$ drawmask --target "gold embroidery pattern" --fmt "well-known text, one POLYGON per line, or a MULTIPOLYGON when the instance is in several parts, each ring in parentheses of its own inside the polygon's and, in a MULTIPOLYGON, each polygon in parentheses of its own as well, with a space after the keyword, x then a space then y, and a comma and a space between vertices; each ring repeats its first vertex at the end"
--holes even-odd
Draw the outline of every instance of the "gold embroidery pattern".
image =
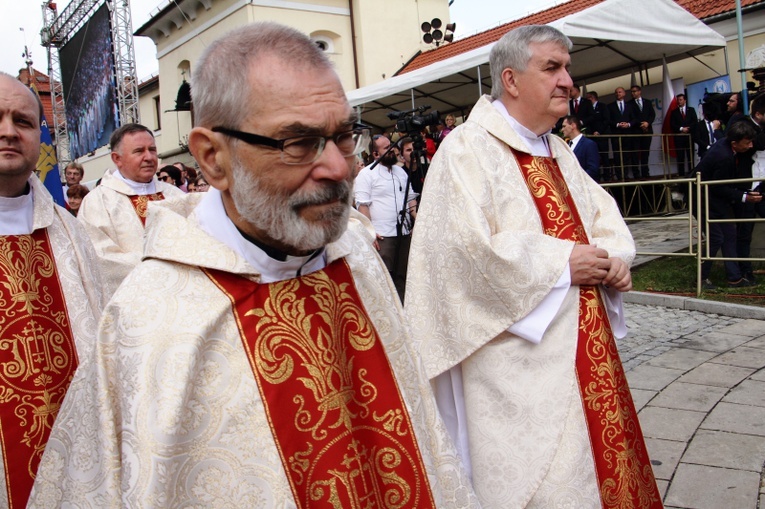
POLYGON ((616 508, 649 507, 660 502, 651 465, 640 460, 648 458, 638 420, 622 365, 610 329, 601 296, 595 287, 583 287, 580 291, 582 295, 580 306, 580 331, 588 335, 590 339, 580 350, 589 363, 588 369, 592 375, 589 382, 581 388, 586 406, 598 416, 598 422, 602 425, 600 447, 596 449, 599 453, 598 461, 605 461, 610 470, 617 473, 616 477, 601 480, 601 496, 606 506, 616 508))
POLYGON ((164 200, 164 195, 160 192, 148 195, 133 195, 129 197, 139 218, 144 226, 148 213, 148 203, 152 201, 157 201, 164 200))
POLYGON ((296 299, 295 292, 299 283, 297 279, 271 284, 270 295, 263 309, 253 309, 244 315, 260 317, 256 329, 258 333, 257 351, 259 359, 257 366, 260 375, 274 385, 292 378, 296 362, 305 367, 310 377, 299 378, 318 404, 321 415, 312 415, 302 395, 296 395, 293 400, 299 408, 295 416, 295 427, 301 431, 310 432, 313 440, 324 440, 327 435, 325 420, 335 418, 334 422, 328 423, 330 428, 342 426, 349 431, 352 427, 351 419, 358 415, 365 417, 369 411, 369 405, 377 396, 376 387, 365 379, 366 369, 353 370, 353 350, 363 351, 373 347, 376 338, 372 326, 359 311, 346 293, 347 284, 339 285, 325 277, 315 281, 313 298, 321 310, 313 316, 306 312, 305 301, 296 299), (340 323, 342 330, 334 329, 340 323), (314 324, 317 319, 321 324, 314 324))
MULTIPOLYGON (((580 389, 586 410, 585 414, 592 445, 603 505, 607 508, 662 507, 652 469, 648 457, 638 419, 601 296, 596 288, 581 286, 580 291, 579 320, 579 337, 577 345, 576 368, 580 389)), ((589 241, 567 185, 554 160, 529 156, 516 153, 530 191, 540 214, 545 234, 583 244, 589 241)))
POLYGON ((0 317, 0 415, 9 499, 24 506, 52 425, 77 365, 74 342, 46 230, 37 230, 31 235, 0 237, 0 305, 5 310, 0 317))
POLYGON ((240 317, 240 331, 267 411, 273 434, 298 505, 303 508, 406 508, 433 507, 432 496, 409 418, 382 344, 360 301, 349 268, 342 259, 322 270, 299 278, 258 286, 250 298, 242 288, 241 279, 226 281, 229 276, 209 271, 208 275, 230 296, 240 317), (248 340, 245 330, 252 331, 248 340))
POLYGON ((545 199, 543 223, 544 233, 550 236, 571 240, 580 243, 586 242, 586 234, 580 221, 574 221, 574 214, 569 204, 569 189, 559 172, 553 172, 544 158, 533 158, 530 164, 524 166, 527 176, 526 180, 527 186, 536 200, 545 199))
POLYGON ((402 462, 401 449, 395 448, 368 449, 358 440, 352 440, 343 459, 344 470, 334 469, 329 471, 329 478, 318 480, 311 485, 310 492, 311 500, 315 502, 326 500, 335 508, 340 509, 347 507, 359 509, 380 507, 390 509, 406 508, 411 502, 412 493, 408 483, 395 472, 402 462))
POLYGON ((0 272, 7 275, 2 281, 2 285, 8 291, 0 295, 0 307, 6 311, 0 317, 0 326, 3 326, 8 319, 12 319, 20 313, 31 314, 35 308, 40 308, 43 312, 47 311, 52 302, 52 297, 44 292, 41 296, 41 277, 48 278, 53 274, 54 268, 53 261, 37 244, 30 236, 20 236, 15 244, 10 237, 0 237, 0 272), (10 301, 6 300, 6 295, 10 296, 10 301))

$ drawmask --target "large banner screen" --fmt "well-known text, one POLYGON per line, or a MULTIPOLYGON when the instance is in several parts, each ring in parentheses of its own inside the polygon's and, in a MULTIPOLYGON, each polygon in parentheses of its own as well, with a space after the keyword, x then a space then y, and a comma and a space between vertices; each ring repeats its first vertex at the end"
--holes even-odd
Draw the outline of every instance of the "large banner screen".
POLYGON ((87 154, 108 143, 111 134, 118 126, 119 121, 114 76, 114 58, 112 48, 112 36, 109 11, 104 3, 87 22, 59 51, 66 114, 71 156, 75 159, 87 154))

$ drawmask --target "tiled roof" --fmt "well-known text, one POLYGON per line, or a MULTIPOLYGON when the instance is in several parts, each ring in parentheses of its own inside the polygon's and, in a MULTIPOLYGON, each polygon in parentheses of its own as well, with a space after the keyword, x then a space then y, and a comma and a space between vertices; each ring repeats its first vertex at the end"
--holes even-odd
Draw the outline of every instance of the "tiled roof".
MULTIPOLYGON (((605 0, 573 0, 525 17, 439 47, 435 49, 421 53, 410 60, 396 75, 401 75, 486 45, 499 40, 505 33, 519 26, 534 24, 546 24, 572 14, 576 13, 600 3, 605 0)), ((733 0, 676 0, 677 4, 681 6, 702 20, 711 16, 735 10, 735 4, 733 0)), ((765 2, 765 0, 741 0, 742 8, 765 2)))
MULTIPOLYGON (((38 91, 43 107, 46 120, 52 125, 53 117, 51 94, 50 80, 47 75, 33 68, 34 84, 38 91)), ((27 85, 30 83, 28 70, 24 68, 19 71, 18 80, 27 85)))
MULTIPOLYGON (((677 4, 681 6, 690 12, 699 19, 703 20, 706 18, 731 11, 735 11, 735 4, 734 0, 675 0, 677 4)), ((741 0, 741 4, 742 8, 761 3, 764 0, 741 0)))

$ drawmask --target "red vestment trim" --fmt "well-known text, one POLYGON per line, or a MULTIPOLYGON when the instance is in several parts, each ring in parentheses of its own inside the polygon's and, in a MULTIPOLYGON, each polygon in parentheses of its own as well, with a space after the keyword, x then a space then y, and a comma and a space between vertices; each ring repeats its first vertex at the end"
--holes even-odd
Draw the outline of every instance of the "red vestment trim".
POLYGON ((274 439, 296 503, 301 508, 434 508, 435 504, 409 416, 384 348, 358 294, 348 265, 341 258, 321 270, 302 277, 266 284, 258 284, 231 273, 206 269, 207 275, 231 300, 241 338, 257 383, 274 439))
MULTIPOLYGON (((579 313, 579 328, 576 359, 576 372, 594 459, 603 508, 663 508, 635 408, 620 359, 603 300, 596 286, 580 286, 579 313)), ((556 161, 546 157, 534 157, 528 154, 513 150, 540 216, 546 235, 587 245, 589 241, 575 203, 556 161)))
POLYGON ((129 196, 132 204, 139 218, 144 226, 146 222, 148 203, 152 201, 157 201, 164 200, 164 196, 162 192, 157 192, 157 193, 145 195, 133 195, 129 196))
POLYGON ((22 508, 26 506, 39 463, 53 424, 78 363, 75 344, 49 238, 46 229, 38 229, 30 235, 0 236, 0 306, 3 310, 0 320, 0 441, 2 445, 6 487, 10 508, 22 508))

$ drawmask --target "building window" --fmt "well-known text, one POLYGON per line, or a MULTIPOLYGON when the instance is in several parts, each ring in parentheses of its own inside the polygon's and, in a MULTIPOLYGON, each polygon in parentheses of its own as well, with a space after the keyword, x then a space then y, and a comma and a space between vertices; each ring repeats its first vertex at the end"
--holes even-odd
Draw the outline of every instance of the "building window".
POLYGON ((161 96, 157 95, 153 97, 154 106, 155 120, 155 131, 161 130, 161 112, 160 97, 161 96))

